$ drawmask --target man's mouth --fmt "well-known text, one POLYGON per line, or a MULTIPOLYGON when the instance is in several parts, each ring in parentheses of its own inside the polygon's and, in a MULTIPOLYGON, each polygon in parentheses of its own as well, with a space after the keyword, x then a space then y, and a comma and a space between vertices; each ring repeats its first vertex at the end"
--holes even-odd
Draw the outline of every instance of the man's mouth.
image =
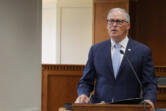
POLYGON ((110 30, 113 32, 114 32, 118 31, 115 29, 110 30))

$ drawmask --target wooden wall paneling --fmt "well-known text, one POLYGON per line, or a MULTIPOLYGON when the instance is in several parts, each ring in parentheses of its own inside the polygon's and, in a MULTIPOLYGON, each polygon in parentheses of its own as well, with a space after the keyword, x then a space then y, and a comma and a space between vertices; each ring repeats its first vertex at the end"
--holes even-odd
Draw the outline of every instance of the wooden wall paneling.
MULTIPOLYGON (((60 107, 63 107, 64 103, 71 102, 73 103, 75 100, 77 96, 77 92, 76 90, 78 81, 82 75, 84 67, 84 65, 50 65, 45 64, 43 65, 42 66, 42 111, 58 111, 59 106, 60 107)), ((158 91, 156 107, 161 107, 166 108, 166 86, 158 86, 158 91)), ((156 76, 159 77, 166 76, 166 66, 155 66, 155 68, 156 76)))
POLYGON ((157 97, 156 107, 165 108, 166 108, 166 86, 158 86, 158 90, 157 97))
POLYGON ((132 26, 131 36, 138 41, 139 41, 147 45, 152 49, 152 53, 155 65, 166 65, 166 58, 165 60, 166 54, 166 50, 165 52, 166 46, 166 33, 165 29, 166 23, 166 12, 165 14, 166 9, 165 4, 166 4, 166 0, 157 0, 159 1, 153 0, 130 0, 131 2, 130 8, 131 22, 132 26))
POLYGON ((48 75, 47 74, 46 69, 44 69, 43 65, 42 68, 42 111, 47 111, 47 81, 48 79, 47 80, 48 75))
POLYGON ((166 66, 155 66, 155 73, 157 77, 166 77, 166 66))
POLYGON ((95 44, 103 41, 109 39, 109 36, 107 30, 107 15, 110 9, 112 8, 116 8, 118 7, 126 9, 128 12, 129 8, 129 0, 94 0, 93 5, 94 5, 93 12, 94 10, 93 15, 94 13, 93 21, 94 19, 93 24, 93 44, 95 44))
MULTIPOLYGON (((157 107, 166 108, 166 86, 164 85, 158 85, 157 99, 156 106, 157 107)), ((166 77, 166 66, 155 66, 155 71, 156 77, 166 77)))
POLYGON ((73 103, 77 96, 77 92, 76 90, 79 79, 80 81, 81 74, 82 76, 84 66, 82 65, 42 65, 42 85, 42 111, 58 111, 59 106, 60 107, 63 107, 64 103, 70 102, 68 103, 73 103))

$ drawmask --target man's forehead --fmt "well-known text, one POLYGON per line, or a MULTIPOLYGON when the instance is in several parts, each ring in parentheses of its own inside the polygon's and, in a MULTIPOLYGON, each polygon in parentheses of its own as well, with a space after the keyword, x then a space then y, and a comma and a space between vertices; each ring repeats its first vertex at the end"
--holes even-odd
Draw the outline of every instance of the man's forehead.
POLYGON ((117 18, 121 19, 125 19, 126 18, 124 13, 118 10, 114 10, 116 11, 112 11, 111 15, 110 13, 110 18, 114 18, 117 19, 115 18, 119 19, 117 18))

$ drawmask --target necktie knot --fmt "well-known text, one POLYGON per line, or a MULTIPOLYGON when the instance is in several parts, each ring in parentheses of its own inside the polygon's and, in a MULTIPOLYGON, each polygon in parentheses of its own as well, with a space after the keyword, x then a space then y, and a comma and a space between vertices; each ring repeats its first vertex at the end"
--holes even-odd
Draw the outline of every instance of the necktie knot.
POLYGON ((117 43, 113 46, 116 48, 121 48, 121 44, 117 43))

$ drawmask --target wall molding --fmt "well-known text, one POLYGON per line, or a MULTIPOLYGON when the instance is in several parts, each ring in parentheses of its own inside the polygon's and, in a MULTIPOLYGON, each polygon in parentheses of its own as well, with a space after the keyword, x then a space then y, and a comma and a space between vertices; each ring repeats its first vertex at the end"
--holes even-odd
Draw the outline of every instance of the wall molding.
POLYGON ((73 65, 65 64, 67 65, 63 64, 55 64, 57 65, 51 64, 43 64, 42 66, 42 70, 45 71, 45 70, 50 71, 83 71, 84 67, 84 65, 73 65))
POLYGON ((166 66, 155 66, 155 72, 157 77, 166 76, 166 66))

